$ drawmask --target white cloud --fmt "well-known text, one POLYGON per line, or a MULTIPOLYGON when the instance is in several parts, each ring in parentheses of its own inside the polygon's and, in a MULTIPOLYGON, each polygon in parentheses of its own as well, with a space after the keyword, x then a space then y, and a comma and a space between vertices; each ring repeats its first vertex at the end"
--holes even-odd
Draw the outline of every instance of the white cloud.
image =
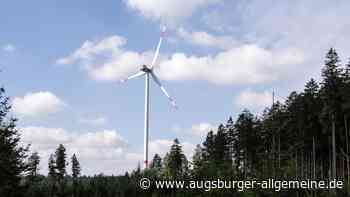
POLYGON ((212 125, 213 124, 203 122, 203 123, 196 124, 192 125, 191 129, 190 130, 191 133, 196 136, 205 137, 209 131, 216 131, 216 126, 212 125))
MULTIPOLYGON (((264 1, 256 0, 247 1, 243 0, 225 2, 226 4, 218 9, 214 9, 204 13, 205 17, 203 17, 208 28, 218 30, 224 33, 237 36, 241 40, 247 41, 250 43, 255 43, 265 48, 279 49, 288 48, 296 48, 304 52, 305 62, 292 71, 295 76, 293 81, 288 80, 288 89, 303 88, 304 82, 311 77, 318 78, 320 75, 320 69, 323 63, 324 57, 327 51, 331 47, 335 47, 340 54, 350 54, 350 48, 347 41, 350 33, 349 23, 350 17, 348 13, 350 6, 350 1, 339 1, 335 4, 330 1, 305 1, 301 0, 289 1, 280 1, 268 0, 264 1)), ((341 59, 349 58, 345 56, 341 59)))
POLYGON ((178 125, 176 125, 172 127, 172 131, 178 135, 183 136, 183 135, 190 138, 196 137, 194 138, 197 139, 204 140, 207 135, 209 131, 213 131, 215 134, 217 131, 217 126, 213 124, 206 122, 202 122, 191 125, 190 127, 182 127, 178 125))
POLYGON ((39 92, 29 93, 22 97, 15 97, 12 102, 12 108, 14 113, 21 116, 35 117, 39 117, 55 113, 62 109, 63 106, 65 105, 63 101, 58 97, 52 93, 47 91, 43 91, 39 92))
MULTIPOLYGON (((150 141, 149 147, 150 152, 149 157, 150 155, 150 161, 153 157, 155 153, 159 154, 162 157, 164 157, 167 152, 169 152, 170 149, 172 144, 173 144, 173 140, 161 139, 158 139, 150 141)), ((180 141, 183 151, 187 158, 190 159, 192 158, 195 147, 195 145, 189 142, 184 142, 180 141)))
POLYGON ((172 23, 177 22, 190 16, 198 9, 213 4, 221 2, 221 0, 175 0, 177 1, 171 0, 124 0, 129 8, 136 10, 146 17, 156 20, 164 20, 168 23, 172 23))
POLYGON ((215 36, 206 32, 202 31, 189 32, 184 29, 185 28, 181 28, 177 31, 177 35, 183 39, 183 40, 192 44, 195 45, 210 47, 217 48, 226 49, 233 48, 238 45, 238 41, 234 40, 232 37, 228 36, 215 36))
POLYGON ((260 110, 266 107, 267 107, 271 106, 272 102, 272 93, 267 91, 261 92, 257 92, 250 90, 246 90, 242 92, 235 98, 234 102, 236 106, 247 108, 251 110, 260 110))
POLYGON ((3 51, 8 52, 14 52, 16 50, 15 46, 11 44, 8 44, 2 47, 3 51))
POLYGON ((291 48, 276 50, 271 50, 259 47, 260 46, 249 44, 251 45, 244 45, 221 52, 214 56, 204 56, 200 57, 196 56, 188 56, 182 53, 173 54, 170 58, 160 63, 160 77, 167 80, 205 80, 217 84, 254 84, 271 82, 282 78, 283 77, 291 77, 289 71, 296 65, 303 63, 304 58, 302 52, 296 49, 291 48))
POLYGON ((104 130, 100 131, 83 133, 77 132, 70 132, 64 129, 60 128, 32 127, 25 127, 20 129, 22 138, 22 144, 31 144, 31 151, 38 151, 42 158, 41 163, 41 168, 43 173, 47 173, 47 162, 50 154, 54 153, 58 145, 62 144, 66 147, 68 155, 67 154, 68 159, 74 153, 76 153, 81 163, 84 174, 95 174, 103 172, 110 174, 122 173, 135 167, 138 162, 134 160, 124 161, 128 155, 126 152, 128 142, 114 130, 104 130), (118 165, 125 163, 132 164, 134 165, 118 165), (119 166, 117 170, 115 166, 119 166))
POLYGON ((88 118, 84 117, 79 119, 78 121, 81 123, 86 124, 97 126, 99 126, 103 125, 107 123, 107 118, 102 116, 98 116, 93 118, 88 118))
MULTIPOLYGON (((161 78, 167 80, 205 80, 217 84, 252 84, 269 82, 286 77, 292 77, 289 71, 304 61, 303 52, 293 48, 288 48, 275 50, 265 48, 252 44, 245 44, 221 52, 215 55, 201 56, 191 56, 181 53, 174 53, 170 58, 162 57, 160 63, 160 69, 155 71, 159 73, 161 78)), ((58 63, 65 64, 71 64, 76 63, 82 66, 93 79, 110 81, 122 79, 135 72, 139 69, 142 64, 150 62, 151 58, 150 52, 139 53, 123 49, 126 42, 124 38, 117 36, 113 36, 104 39, 99 42, 93 42, 87 41, 71 55, 65 58, 58 60, 58 63)))
POLYGON ((59 143, 65 144, 71 141, 72 141, 72 136, 65 130, 61 128, 56 128, 36 127, 27 127, 19 129, 21 130, 21 138, 24 143, 31 144, 36 148, 41 149, 52 149, 56 147, 59 143))
POLYGON ((67 57, 57 60, 57 64, 77 64, 81 65, 83 69, 87 72, 90 77, 96 80, 109 81, 122 79, 132 72, 136 72, 140 67, 140 66, 146 62, 150 62, 150 56, 145 53, 139 53, 131 51, 126 50, 123 48, 126 43, 126 39, 122 37, 118 36, 112 36, 103 39, 97 42, 87 41, 83 43, 83 45, 70 55, 67 57))
MULTIPOLYGON (((111 175, 112 174, 122 174, 136 168, 139 162, 142 166, 143 156, 143 152, 130 151, 128 142, 115 130, 103 130, 91 132, 76 132, 68 131, 62 128, 52 128, 31 126, 20 128, 22 144, 31 144, 31 151, 37 151, 41 157, 41 164, 40 162, 41 173, 46 174, 47 172, 47 164, 49 156, 54 153, 59 144, 63 144, 66 148, 68 162, 73 153, 77 155, 82 167, 82 173, 85 174, 90 175, 102 173, 111 175)), ((151 160, 156 152, 163 157, 169 150, 174 141, 163 139, 158 139, 150 141, 149 152, 150 150, 149 159, 151 160)), ((185 155, 190 159, 192 156, 195 145, 188 142, 181 142, 185 155)), ((67 173, 71 173, 69 169, 67 173)))

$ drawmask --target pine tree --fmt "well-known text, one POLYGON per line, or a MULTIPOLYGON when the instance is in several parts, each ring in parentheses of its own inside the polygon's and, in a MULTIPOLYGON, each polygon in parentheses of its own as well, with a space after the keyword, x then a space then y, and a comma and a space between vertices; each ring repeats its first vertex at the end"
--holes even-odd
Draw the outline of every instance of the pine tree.
POLYGON ((0 88, 0 196, 4 196, 8 197, 17 196, 20 194, 21 188, 20 186, 21 174, 26 171, 27 167, 25 160, 27 157, 28 148, 20 147, 20 139, 19 132, 16 127, 16 119, 10 118, 9 120, 7 116, 11 107, 9 104, 9 97, 4 96, 5 90, 2 88, 0 88))
POLYGON ((349 143, 350 131, 349 127, 350 107, 350 62, 350 58, 346 66, 344 74, 344 85, 341 91, 344 103, 342 104, 342 108, 344 112, 344 118, 343 116, 345 136, 344 134, 345 140, 345 147, 343 152, 345 152, 346 156, 346 169, 347 179, 349 183, 350 181, 350 147, 349 143))
POLYGON ((349 114, 350 108, 350 75, 350 58, 349 61, 346 65, 345 68, 344 77, 343 75, 344 81, 344 85, 341 91, 343 94, 343 101, 344 101, 343 105, 343 109, 349 114))
POLYGON ((336 178, 337 174, 336 170, 337 166, 337 155, 336 157, 337 149, 336 151, 338 138, 340 140, 339 131, 336 134, 336 130, 338 127, 338 131, 342 128, 336 126, 339 125, 344 121, 339 122, 337 121, 342 120, 343 115, 342 112, 342 97, 341 88, 343 87, 342 70, 340 66, 340 60, 336 50, 332 48, 328 51, 325 62, 325 66, 322 71, 322 76, 323 78, 321 91, 322 95, 322 98, 324 102, 323 117, 324 128, 326 132, 332 131, 330 135, 332 140, 332 177, 336 178))
POLYGON ((227 155, 228 159, 232 161, 234 157, 235 145, 236 131, 234 126, 234 122, 232 118, 233 117, 229 117, 229 118, 225 126, 227 135, 227 141, 228 151, 227 155))
POLYGON ((50 154, 50 156, 48 162, 48 172, 49 190, 49 196, 51 197, 55 195, 56 190, 57 178, 57 174, 56 163, 54 154, 50 154))
POLYGON ((203 143, 203 153, 204 161, 208 163, 215 161, 214 156, 215 136, 213 131, 209 131, 204 142, 203 143))
POLYGON ((76 156, 76 154, 73 154, 73 155, 71 159, 72 167, 72 175, 73 179, 77 179, 80 176, 81 170, 80 164, 76 156))
POLYGON ((345 66, 345 70, 343 75, 343 79, 344 83, 342 88, 341 91, 342 95, 342 99, 343 103, 342 104, 342 108, 345 113, 346 116, 350 116, 350 81, 350 58, 349 61, 345 66))
POLYGON ((303 113, 305 116, 303 123, 306 131, 307 131, 305 140, 304 141, 308 144, 307 149, 312 149, 312 160, 313 158, 312 166, 313 170, 312 174, 313 174, 312 178, 316 178, 316 156, 321 154, 319 143, 324 140, 321 134, 322 126, 320 122, 320 115, 322 107, 321 99, 320 101, 319 96, 319 87, 317 83, 314 79, 312 79, 306 83, 303 96, 303 102, 304 104, 303 109, 303 113))
POLYGON ((27 175, 30 177, 36 177, 38 174, 40 161, 40 157, 38 153, 39 152, 35 152, 33 153, 32 153, 30 157, 28 159, 28 171, 27 175))
POLYGON ((56 170, 57 190, 57 195, 62 197, 65 196, 65 188, 66 182, 65 178, 66 174, 66 167, 68 164, 68 162, 66 160, 66 150, 65 148, 61 143, 56 150, 55 153, 55 167, 57 171, 56 170))
POLYGON ((157 154, 155 154, 150 165, 151 170, 152 169, 155 169, 159 171, 162 169, 162 158, 157 154))
POLYGON ((193 167, 192 172, 192 177, 195 178, 202 178, 204 173, 203 168, 204 163, 203 158, 203 151, 202 147, 198 144, 195 149, 195 152, 192 159, 192 163, 193 167))
POLYGON ((340 64, 340 60, 338 55, 335 49, 331 48, 326 55, 325 66, 322 70, 322 75, 323 79, 322 84, 322 96, 326 104, 325 109, 327 113, 331 113, 335 115, 334 113, 338 111, 339 113, 339 105, 341 102, 340 93, 340 89, 342 86, 343 81, 341 75, 342 77, 342 70, 340 64))
POLYGON ((170 178, 173 179, 180 179, 186 177, 188 172, 188 162, 185 155, 183 153, 181 145, 178 139, 175 139, 173 144, 168 154, 167 159, 165 162, 166 175, 170 178))
POLYGON ((319 86, 317 82, 312 78, 311 77, 310 81, 307 82, 305 86, 304 93, 306 95, 310 96, 312 98, 317 98, 319 89, 319 86))
POLYGON ((80 176, 81 170, 80 164, 75 154, 74 153, 71 159, 72 167, 73 186, 73 196, 76 197, 77 195, 78 178, 80 176))
POLYGON ((55 159, 53 154, 50 154, 50 156, 48 162, 48 176, 52 178, 55 178, 57 173, 56 166, 56 164, 55 159))
POLYGON ((225 128, 222 124, 220 125, 219 125, 217 133, 215 137, 214 144, 214 153, 213 158, 216 163, 224 163, 228 161, 229 160, 229 156, 227 155, 229 151, 228 150, 229 146, 228 145, 228 141, 225 128))
POLYGON ((57 174, 58 180, 63 180, 63 179, 66 174, 66 167, 68 164, 66 160, 66 150, 65 148, 61 143, 57 149, 56 148, 55 157, 55 163, 57 171, 57 174))
POLYGON ((345 65, 344 73, 343 75, 345 83, 349 84, 350 82, 350 57, 348 61, 345 65))
POLYGON ((258 129, 261 129, 258 126, 258 122, 255 118, 253 114, 251 114, 248 110, 244 110, 239 116, 236 122, 235 127, 237 131, 237 138, 235 147, 237 147, 235 155, 236 163, 235 165, 239 167, 239 168, 244 174, 246 176, 248 172, 252 172, 253 168, 253 164, 257 165, 257 151, 262 144, 260 139, 258 137, 258 129))
POLYGON ((38 196, 38 192, 39 193, 41 189, 41 184, 39 183, 43 180, 42 178, 39 174, 39 171, 40 157, 38 153, 39 152, 33 152, 29 157, 27 163, 28 168, 26 174, 25 181, 26 191, 27 189, 25 196, 32 197, 38 196))

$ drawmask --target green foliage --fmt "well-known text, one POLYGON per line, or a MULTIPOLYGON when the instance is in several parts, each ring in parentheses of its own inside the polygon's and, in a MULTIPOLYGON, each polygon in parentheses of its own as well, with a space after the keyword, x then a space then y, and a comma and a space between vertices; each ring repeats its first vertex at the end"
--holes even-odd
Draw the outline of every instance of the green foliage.
POLYGON ((72 171, 73 187, 73 195, 74 197, 78 196, 77 193, 78 184, 79 182, 78 177, 80 176, 81 170, 80 164, 76 156, 76 154, 73 154, 72 159, 71 157, 72 171))
POLYGON ((166 178, 173 179, 181 179, 185 178, 188 174, 188 163, 187 159, 182 150, 182 149, 181 145, 178 139, 175 139, 173 144, 166 158, 164 159, 165 171, 164 173, 166 178))
POLYGON ((63 179, 66 174, 66 167, 68 164, 66 160, 67 157, 65 148, 61 143, 56 150, 55 155, 55 167, 57 170, 57 176, 59 180, 63 180, 63 179))
POLYGON ((76 154, 73 154, 73 155, 71 159, 72 169, 72 176, 75 180, 76 179, 80 176, 81 170, 80 164, 76 156, 76 154))
POLYGON ((157 154, 155 154, 150 165, 150 168, 153 169, 160 171, 162 168, 162 158, 157 154))
POLYGON ((20 147, 20 139, 19 132, 16 127, 16 119, 8 118, 8 113, 11 107, 9 104, 9 97, 4 96, 5 90, 2 88, 0 88, 0 196, 12 197, 13 196, 21 196, 23 189, 20 184, 21 179, 21 175, 26 171, 27 167, 25 160, 27 158, 27 154, 28 148, 20 147))
POLYGON ((28 177, 30 181, 36 181, 34 180, 38 175, 39 171, 40 157, 38 153, 39 152, 34 152, 29 156, 27 164, 27 177, 28 177))

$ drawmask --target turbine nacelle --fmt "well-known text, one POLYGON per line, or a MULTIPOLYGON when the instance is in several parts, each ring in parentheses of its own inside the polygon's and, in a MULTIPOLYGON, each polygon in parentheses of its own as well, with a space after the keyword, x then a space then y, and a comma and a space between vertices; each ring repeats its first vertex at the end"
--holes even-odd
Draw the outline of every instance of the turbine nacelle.
POLYGON ((142 68, 140 70, 146 73, 148 73, 152 72, 152 68, 147 67, 146 65, 142 65, 142 68))

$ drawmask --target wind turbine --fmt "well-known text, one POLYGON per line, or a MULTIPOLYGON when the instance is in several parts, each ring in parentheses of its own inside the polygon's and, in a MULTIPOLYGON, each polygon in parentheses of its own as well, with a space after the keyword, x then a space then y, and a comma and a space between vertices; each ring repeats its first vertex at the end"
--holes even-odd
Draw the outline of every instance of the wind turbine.
POLYGON ((121 82, 125 82, 131 79, 137 78, 143 76, 145 76, 145 101, 144 122, 144 168, 147 169, 148 167, 148 159, 149 137, 149 103, 150 99, 149 92, 149 85, 150 77, 152 78, 155 83, 159 86, 161 90, 164 94, 169 100, 172 106, 177 110, 177 106, 174 99, 170 96, 164 87, 159 79, 155 74, 154 71, 154 67, 159 55, 160 48, 165 34, 166 29, 167 28, 163 27, 161 33, 161 34, 155 53, 152 61, 150 66, 144 65, 142 65, 140 71, 139 71, 135 74, 134 74, 123 80, 121 80, 121 82))

